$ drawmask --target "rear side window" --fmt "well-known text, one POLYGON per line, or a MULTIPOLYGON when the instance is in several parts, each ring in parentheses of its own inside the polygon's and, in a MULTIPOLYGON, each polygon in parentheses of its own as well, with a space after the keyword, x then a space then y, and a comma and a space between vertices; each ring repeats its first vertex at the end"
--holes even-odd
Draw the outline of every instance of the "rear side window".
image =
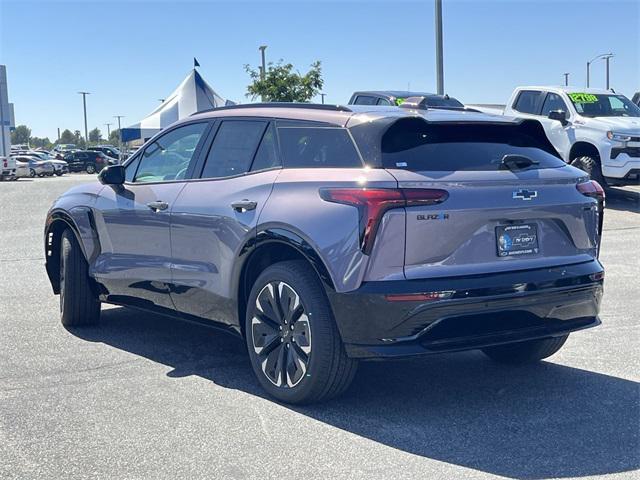
POLYGON ((546 139, 541 125, 536 121, 530 121, 519 124, 456 124, 450 123, 430 124, 420 119, 403 119, 393 124, 382 137, 382 162, 384 168, 401 169, 416 171, 493 171, 506 169, 503 160, 506 155, 525 156, 534 162, 529 169, 557 168, 566 165, 562 160, 551 154, 552 148, 546 139))
POLYGON ((351 138, 346 129, 340 128, 293 127, 280 127, 278 130, 281 150, 285 168, 357 168, 362 167, 362 163, 351 138))
POLYGON ((540 109, 539 106, 539 102, 541 94, 537 91, 526 91, 521 91, 517 98, 517 99, 513 106, 514 110, 524 113, 534 114, 538 114, 540 109))
POLYGON ((359 95, 356 99, 354 103, 354 104, 359 105, 376 105, 377 101, 377 98, 372 96, 363 95, 359 95))
POLYGON ((250 168, 259 143, 267 126, 267 122, 257 121, 231 120, 225 120, 219 127, 208 155, 201 178, 222 178, 246 173, 250 168))

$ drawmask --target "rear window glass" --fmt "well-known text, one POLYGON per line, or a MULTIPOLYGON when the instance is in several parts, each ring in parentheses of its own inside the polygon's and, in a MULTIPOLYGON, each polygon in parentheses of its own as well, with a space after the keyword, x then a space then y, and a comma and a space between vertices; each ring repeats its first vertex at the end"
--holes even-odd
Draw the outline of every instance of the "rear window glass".
POLYGON ((362 167, 362 163, 351 138, 346 129, 338 128, 292 127, 279 127, 280 146, 283 157, 285 168, 345 168, 362 167))
POLYGON ((383 136, 381 148, 383 168, 403 169, 415 171, 486 171, 506 169, 503 160, 506 155, 514 155, 526 157, 533 161, 529 169, 553 168, 565 165, 563 161, 545 150, 551 147, 540 142, 535 133, 543 134, 542 127, 531 124, 513 125, 477 124, 430 124, 418 119, 399 120, 391 126, 383 136), (538 127, 541 132, 535 132, 538 127))

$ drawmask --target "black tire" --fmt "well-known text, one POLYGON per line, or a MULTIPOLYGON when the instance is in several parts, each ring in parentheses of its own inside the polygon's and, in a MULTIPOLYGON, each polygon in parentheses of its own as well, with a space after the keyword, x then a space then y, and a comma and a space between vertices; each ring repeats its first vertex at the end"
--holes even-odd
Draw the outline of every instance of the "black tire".
POLYGON ((30 177, 33 178, 36 176, 36 173, 34 169, 30 169, 30 177))
POLYGON ((90 325, 96 324, 100 317, 100 303, 91 288, 88 272, 88 265, 73 233, 68 229, 63 232, 61 241, 60 264, 60 302, 61 322, 64 326, 71 327, 90 325))
POLYGON ((245 324, 246 342, 253 370, 263 388, 273 397, 280 401, 292 404, 306 404, 328 400, 343 393, 353 380, 357 367, 357 361, 347 357, 325 293, 314 270, 303 261, 285 261, 271 266, 264 270, 253 286, 248 300, 245 324), (290 316, 290 333, 287 329, 286 314, 281 316, 285 320, 259 322, 256 315, 259 311, 256 303, 259 296, 265 304, 263 313, 272 314, 270 298, 277 302, 281 299, 290 307, 294 302, 294 308, 289 308, 290 316), (284 364, 290 367, 287 373, 277 374, 277 364, 284 364), (257 347, 254 338, 275 348, 257 347), (279 290, 282 284, 284 294, 270 295, 274 287, 279 290), (276 364, 266 362, 267 357, 279 359, 276 364), (268 368, 277 380, 276 384, 267 374, 268 368), (284 325, 284 329, 276 330, 277 325, 284 325), (297 310, 295 300, 296 295, 299 301, 297 310), (256 316, 256 326, 252 322, 256 316), (309 355, 303 351, 305 347, 309 355), (263 358, 265 367, 263 371, 263 358))
POLYGON ((87 164, 86 167, 86 173, 91 174, 92 174, 96 173, 96 169, 95 165, 91 164, 87 164))
POLYGON ((600 162, 598 159, 588 156, 583 156, 574 159, 571 163, 571 165, 582 170, 589 175, 590 179, 594 180, 600 184, 603 188, 607 185, 602 173, 600 162))
POLYGON ((523 364, 536 362, 555 354, 565 343, 569 335, 528 341, 490 347, 482 349, 485 354, 493 360, 501 363, 510 364, 523 364))
POLYGON ((56 172, 55 175, 60 176, 64 175, 63 174, 62 172, 56 172))

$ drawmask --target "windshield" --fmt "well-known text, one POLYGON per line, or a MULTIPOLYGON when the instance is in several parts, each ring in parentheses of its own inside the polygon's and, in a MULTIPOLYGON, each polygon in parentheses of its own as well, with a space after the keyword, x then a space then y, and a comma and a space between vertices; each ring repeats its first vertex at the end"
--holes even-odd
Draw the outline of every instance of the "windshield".
POLYGON ((640 108, 632 103, 630 100, 623 95, 607 94, 577 93, 569 93, 568 95, 576 110, 580 114, 587 117, 640 117, 640 108))

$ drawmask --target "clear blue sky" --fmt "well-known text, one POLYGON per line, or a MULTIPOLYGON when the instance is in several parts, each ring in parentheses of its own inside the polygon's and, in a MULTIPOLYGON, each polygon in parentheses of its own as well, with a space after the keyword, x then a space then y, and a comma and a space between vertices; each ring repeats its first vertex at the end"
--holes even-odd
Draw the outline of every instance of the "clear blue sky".
MULTIPOLYGON (((138 121, 155 108, 159 99, 170 93, 190 70, 194 55, 201 62, 201 73, 221 96, 238 101, 250 101, 244 96, 248 79, 242 65, 259 63, 258 45, 268 44, 267 59, 273 61, 282 58, 304 71, 313 60, 322 60, 327 102, 344 104, 355 89, 394 89, 435 90, 433 1, 409 2, 390 1, 366 2, 187 2, 183 1, 77 2, 0 0, 0 63, 7 64, 10 100, 15 104, 16 123, 31 126, 34 135, 56 138, 56 127, 83 130, 81 90, 93 92, 88 98, 88 128, 98 127, 106 133, 105 122, 114 122, 113 115, 125 115, 124 126, 138 121)), ((525 1, 443 0, 444 34, 445 90, 467 103, 504 103, 515 85, 527 84, 561 84, 564 72, 571 72, 571 84, 585 86, 585 62, 598 54, 612 51, 611 86, 629 96, 640 87, 640 0, 614 1, 525 1)), ((592 86, 604 86, 604 62, 598 61, 592 67, 592 86)))

